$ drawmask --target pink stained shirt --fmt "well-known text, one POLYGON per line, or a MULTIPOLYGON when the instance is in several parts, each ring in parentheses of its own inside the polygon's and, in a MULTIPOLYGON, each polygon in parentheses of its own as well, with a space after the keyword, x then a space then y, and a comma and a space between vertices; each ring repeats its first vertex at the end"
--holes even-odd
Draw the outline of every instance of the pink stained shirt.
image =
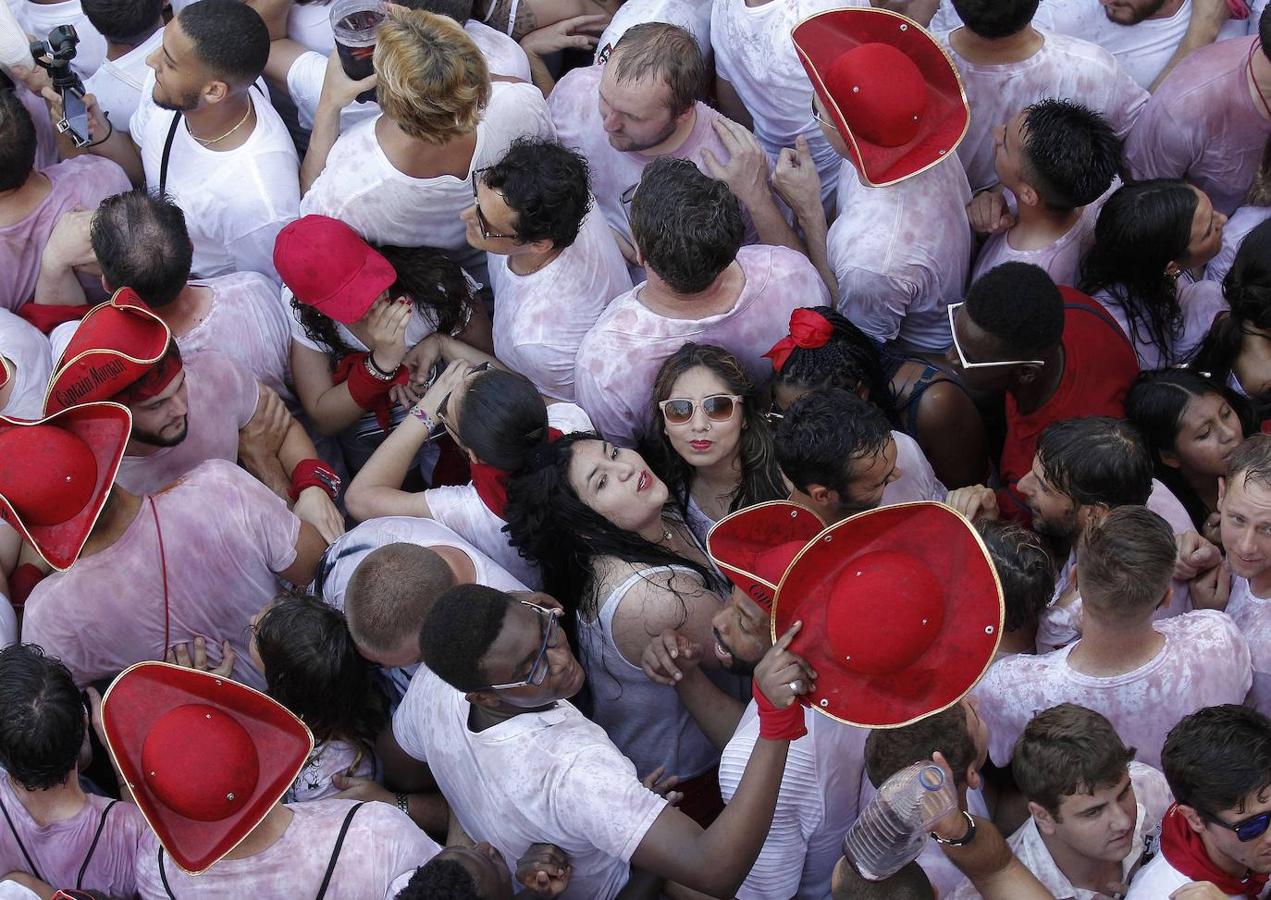
MULTIPOLYGON (((199 876, 190 876, 180 870, 166 851, 162 853, 163 871, 172 892, 165 890, 159 867, 160 846, 153 833, 147 832, 137 852, 137 886, 142 900, 168 900, 169 896, 183 900, 235 898, 306 898, 316 896, 329 863, 341 827, 354 801, 329 799, 285 806, 294 815, 282 837, 264 850, 249 857, 220 860, 199 876)), ((390 804, 372 801, 361 806, 353 817, 325 895, 330 900, 384 900, 393 881, 428 861, 442 848, 410 820, 408 816, 390 804)))
MULTIPOLYGON (((40 267, 41 256, 52 230, 63 213, 75 210, 94 210, 104 198, 130 190, 132 186, 123 170, 115 163, 100 157, 84 155, 53 165, 41 171, 51 182, 50 191, 38 205, 18 222, 0 226, 0 307, 15 311, 33 298, 40 267)), ((103 294, 96 279, 82 278, 82 282, 92 295, 99 299, 103 294)))
POLYGON ((1132 329, 1124 308, 1105 290, 1093 295, 1116 320, 1133 345, 1141 369, 1148 370, 1183 364, 1194 354, 1218 315, 1228 309, 1220 282, 1205 280, 1192 282, 1190 274, 1178 279, 1178 297, 1182 315, 1179 330, 1171 346, 1161 347, 1151 341, 1149 332, 1139 323, 1137 330, 1132 329))
POLYGON ((648 423, 651 385, 661 363, 688 341, 720 346, 735 354, 755 384, 764 386, 773 374, 770 361, 762 357, 785 332, 793 309, 829 303, 828 290, 807 258, 786 247, 760 246, 742 247, 734 261, 742 270, 745 284, 730 311, 702 318, 672 318, 653 312, 639 301, 644 284, 612 301, 579 347, 575 376, 576 398, 603 436, 629 447, 648 423))
POLYGON ((1140 667, 1118 676, 1098 677, 1082 674, 1069 666, 1068 657, 1076 643, 1041 656, 1019 655, 1005 657, 994 663, 974 690, 990 734, 990 756, 995 765, 1004 766, 1010 761, 1016 741, 1034 714, 1064 702, 1073 702, 1102 713, 1112 722, 1125 744, 1138 748, 1137 759, 1157 768, 1167 732, 1183 717, 1205 706, 1243 702, 1253 680, 1249 644, 1230 617, 1217 611, 1201 610, 1155 622, 1153 626, 1166 640, 1158 655, 1140 667))
POLYGON ((25 872, 55 886, 96 891, 111 897, 129 897, 135 893, 135 862, 137 845, 147 832, 147 827, 136 806, 128 802, 115 803, 102 819, 111 799, 97 795, 86 795, 86 802, 79 812, 69 818, 45 825, 36 822, 21 803, 7 774, 0 773, 0 800, 13 827, 0 819, 0 864, 6 872, 25 872), (29 854, 37 872, 32 872, 22 848, 29 854), (100 838, 96 837, 100 825, 100 838))
POLYGON ((898 340, 912 350, 941 352, 952 343, 946 308, 964 296, 973 250, 973 237, 965 209, 972 196, 960 160, 953 154, 927 170, 894 185, 874 188, 862 184, 854 166, 844 161, 838 184, 838 215, 827 235, 827 255, 839 286, 838 310, 867 334, 881 342, 898 340))
POLYGON ((1253 673, 1253 684, 1248 703, 1265 714, 1271 713, 1271 598, 1258 597, 1252 591, 1249 580, 1233 575, 1229 600, 1226 611, 1249 642, 1252 657, 1253 673))
POLYGON ((249 657, 249 619, 281 591, 276 574, 294 564, 300 523, 283 501, 235 464, 216 459, 200 466, 171 488, 152 496, 162 535, 162 554, 149 499, 143 498, 137 516, 112 546, 77 561, 69 570, 46 577, 27 599, 22 640, 38 644, 65 663, 79 685, 110 677, 139 661, 164 659, 166 631, 168 645, 205 636, 213 666, 219 662, 221 640, 229 640, 236 654, 233 679, 263 691, 266 682, 249 657))
POLYGON ((185 333, 175 336, 182 353, 191 354, 214 349, 231 357, 257 380, 272 389, 290 403, 295 399, 290 383, 291 313, 272 280, 254 272, 240 272, 205 280, 196 280, 191 283, 213 290, 212 303, 205 318, 185 333))
MULTIPOLYGON (((561 144, 578 150, 588 159, 591 169, 591 188, 597 204, 611 228, 630 239, 631 235, 626 209, 621 201, 622 193, 640 181, 644 168, 656 158, 639 152, 626 152, 615 149, 610 143, 599 112, 599 87, 604 66, 574 69, 560 79, 547 101, 561 144)), ((685 141, 673 151, 662 156, 693 161, 704 173, 703 151, 709 150, 718 162, 724 163, 731 157, 713 128, 714 120, 727 117, 698 100, 695 106, 696 123, 685 141)), ((758 236, 743 207, 747 225, 746 243, 757 243, 758 236)))
POLYGON ((1256 37, 1222 41, 1194 52, 1171 72, 1147 105, 1133 128, 1126 146, 1126 160, 1133 178, 1183 178, 1208 194, 1215 209, 1229 215, 1242 204, 1258 172, 1267 140, 1271 133, 1271 111, 1251 95, 1247 73, 1250 51, 1256 52, 1256 37))
POLYGON ((238 433, 253 417, 259 397, 259 387, 251 375, 230 357, 217 351, 207 351, 183 358, 186 375, 189 413, 187 435, 179 445, 161 448, 146 456, 125 455, 115 481, 132 493, 154 493, 208 460, 217 459, 233 462, 238 459, 238 433))
POLYGON ((1150 96, 1120 66, 1111 53, 1096 44, 1068 35, 1042 31, 1043 47, 1023 61, 993 65, 973 63, 959 56, 950 44, 951 31, 937 35, 962 76, 964 88, 973 111, 970 129, 956 152, 964 164, 971 189, 978 191, 997 183, 993 131, 1033 103, 1046 98, 1068 98, 1102 114, 1119 138, 1125 139, 1150 96))
POLYGON ((519 276, 510 269, 507 256, 488 253, 488 272, 495 300, 493 330, 496 357, 505 365, 529 378, 543 395, 570 402, 575 399, 574 369, 580 343, 613 298, 630 291, 633 285, 625 261, 601 213, 594 205, 583 220, 577 239, 556 258, 538 271, 519 276))

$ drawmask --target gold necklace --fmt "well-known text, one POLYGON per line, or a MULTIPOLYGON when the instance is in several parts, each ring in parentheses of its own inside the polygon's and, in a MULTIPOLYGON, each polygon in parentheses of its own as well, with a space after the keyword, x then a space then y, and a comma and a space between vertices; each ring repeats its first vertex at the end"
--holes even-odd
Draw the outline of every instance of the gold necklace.
POLYGON ((239 129, 247 120, 254 109, 250 95, 248 97, 248 107, 242 119, 228 131, 219 137, 214 139, 206 140, 195 136, 189 128, 188 121, 186 122, 187 128, 192 138, 204 146, 210 146, 226 139, 239 129))

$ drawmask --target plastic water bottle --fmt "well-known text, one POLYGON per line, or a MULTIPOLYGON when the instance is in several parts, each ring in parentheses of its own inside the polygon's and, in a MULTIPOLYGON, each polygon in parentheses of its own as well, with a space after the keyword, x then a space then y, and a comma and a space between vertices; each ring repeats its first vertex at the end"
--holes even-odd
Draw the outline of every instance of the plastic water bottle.
POLYGON ((958 808, 954 787, 938 766, 928 762, 918 762, 896 773, 884 783, 844 837, 844 852, 862 877, 871 881, 881 881, 891 876, 921 853, 933 824, 958 808))

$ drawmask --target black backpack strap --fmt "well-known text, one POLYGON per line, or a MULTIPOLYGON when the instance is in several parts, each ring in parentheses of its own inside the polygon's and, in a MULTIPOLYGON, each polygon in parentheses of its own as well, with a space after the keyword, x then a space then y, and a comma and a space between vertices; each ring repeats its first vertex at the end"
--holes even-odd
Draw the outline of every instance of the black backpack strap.
POLYGON ((44 880, 21 839, 2 800, 0 800, 0 810, 24 858, 30 869, 33 876, 42 881, 44 880))
POLYGON ((315 900, 324 900, 325 895, 337 864, 348 830, 355 814, 366 802, 359 802, 349 810, 342 824, 329 860, 327 868, 317 894, 315 900))
POLYGON ((158 864, 159 872, 163 886, 169 900, 176 900, 168 881, 164 865, 164 851, 161 845, 158 852, 158 864))
POLYGON ((78 873, 75 885, 76 889, 82 889, 84 876, 97 847, 109 814, 111 810, 119 801, 113 799, 102 811, 93 839, 78 873))
POLYGON ((176 132, 182 117, 181 111, 174 111, 169 129, 166 138, 161 158, 159 184, 159 191, 160 195, 166 194, 166 185, 169 159, 176 132))

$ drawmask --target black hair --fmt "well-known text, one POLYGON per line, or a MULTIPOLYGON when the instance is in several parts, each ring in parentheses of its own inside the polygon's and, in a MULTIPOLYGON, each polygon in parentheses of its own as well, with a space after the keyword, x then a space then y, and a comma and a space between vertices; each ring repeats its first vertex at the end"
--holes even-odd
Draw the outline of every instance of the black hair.
POLYGON ((645 168, 630 206, 630 226, 636 244, 650 269, 674 291, 685 295, 704 291, 734 260, 744 238, 745 226, 738 200, 724 182, 707 176, 691 161, 667 156, 656 159, 645 168))
POLYGON ((453 587, 438 597, 421 627, 420 638, 422 662, 441 679, 456 689, 464 692, 484 689, 489 683, 480 663, 500 633, 512 599, 503 592, 479 584, 465 584, 453 587))
POLYGON ((164 0, 82 0, 83 12, 95 29, 109 41, 132 47, 136 47, 163 25, 162 10, 164 0))
POLYGON ((85 732, 85 704, 68 669, 57 659, 46 655, 42 648, 33 644, 13 644, 0 651, 0 765, 14 781, 28 791, 46 790, 63 785, 75 772, 85 732))
POLYGON ((21 187, 29 178, 34 167, 38 143, 34 121, 14 90, 0 90, 0 163, 0 191, 10 191, 21 187))
POLYGON ((1201 709, 1185 717, 1168 732, 1161 756, 1163 770, 1176 802, 1213 815, 1227 809, 1243 810, 1243 800, 1251 793, 1261 793, 1271 786, 1271 720, 1261 713, 1245 705, 1227 704, 1201 709))
POLYGON ((1037 455, 1047 481, 1079 505, 1103 504, 1109 507, 1146 504, 1152 489, 1153 467, 1151 455, 1140 433, 1128 422, 1107 417, 1086 417, 1055 422, 1046 428, 1037 444, 1037 455))
POLYGON ((368 754, 372 752, 376 738, 389 719, 388 702, 376 678, 375 667, 358 653, 342 613, 311 595, 283 595, 260 616, 254 629, 257 651, 262 659, 268 694, 304 721, 318 741, 343 740, 360 745, 368 754))
POLYGON ((1260 329, 1271 329, 1271 220, 1267 220, 1252 229, 1239 246, 1232 265, 1223 282, 1224 297, 1230 308, 1230 312, 1215 319, 1189 367, 1204 373, 1224 384, 1231 374, 1233 361, 1239 356, 1243 338, 1242 326, 1247 325, 1260 329))
POLYGON ((999 520, 979 519, 975 523, 1001 582, 1005 609, 1004 632, 1031 631, 1036 628, 1041 614, 1053 597, 1056 580, 1056 572, 1054 562, 1049 552, 1035 533, 1017 524, 999 520))
POLYGON ((263 73, 269 55, 270 41, 268 30, 261 16, 254 9, 238 0, 197 0, 180 11, 177 17, 181 30, 190 38, 197 56, 216 78, 223 80, 235 88, 246 88, 263 73))
POLYGON ((396 896, 395 900, 483 900, 471 875, 459 861, 439 854, 417 868, 407 884, 396 896))
POLYGON ((471 377, 459 408, 457 431, 461 442, 482 462, 507 472, 517 472, 524 468, 530 453, 548 441, 548 420, 546 404, 533 383, 525 375, 496 368, 492 368, 471 377))
POLYGON ((985 39, 996 39, 1014 35, 1029 25, 1037 11, 1040 0, 952 0, 952 5, 965 26, 973 33, 985 39))
POLYGON ((890 439, 891 425, 880 410, 850 391, 832 388, 810 392, 801 397, 787 409, 775 435, 777 457, 783 473, 799 490, 806 491, 810 485, 820 485, 843 494, 851 481, 851 461, 881 451, 890 439))
POLYGON ((1175 278, 1166 273, 1170 263, 1184 257, 1191 239, 1191 229, 1198 202, 1196 191, 1180 179, 1156 179, 1126 184, 1111 195, 1100 211, 1095 230, 1095 243, 1081 265, 1080 289, 1090 294, 1105 290, 1123 310, 1131 340, 1136 344, 1148 343, 1158 348, 1166 362, 1175 363, 1173 348, 1182 328, 1182 315, 1175 278))
POLYGON ((109 197, 100 203, 92 218, 90 229, 91 244, 105 279, 112 290, 127 286, 131 288, 151 307, 160 308, 174 301, 185 287, 190 276, 193 250, 183 211, 171 198, 151 194, 144 187, 109 197))
POLYGON ((1127 394, 1125 402, 1126 416, 1143 437, 1153 457, 1156 477, 1164 483, 1182 503, 1197 531, 1202 530, 1210 510, 1178 468, 1165 465, 1161 455, 1175 452, 1182 417, 1190 400, 1212 393, 1222 398, 1236 413, 1244 436, 1257 431, 1252 407, 1248 400, 1226 386, 1195 372, 1185 369, 1161 369, 1141 372, 1127 394))
POLYGON ((1061 344, 1064 327, 1064 301, 1058 288, 1044 269, 1028 263, 1006 262, 990 270, 974 282, 967 293, 964 310, 977 326, 995 337, 1009 354, 1032 358, 1050 352, 1061 344))
POLYGON ((556 141, 533 137, 523 137, 515 139, 501 160, 483 171, 480 178, 487 187, 500 193, 507 204, 517 215, 516 236, 524 244, 548 238, 555 249, 565 249, 573 244, 591 204, 589 167, 586 158, 576 151, 566 148, 556 141))
POLYGON ((898 426, 900 421, 890 383, 883 366, 882 352, 877 344, 854 324, 831 307, 820 306, 809 308, 825 318, 833 330, 826 344, 816 348, 794 347, 781 368, 774 373, 773 387, 782 384, 807 390, 814 390, 832 387, 857 392, 864 386, 868 391, 868 401, 881 409, 893 426, 898 426))
POLYGON ((1259 19, 1258 27, 1259 41, 1264 55, 1271 61, 1271 12, 1268 11, 1269 7, 1264 9, 1259 19))
POLYGON ((1028 179, 1038 191, 1047 207, 1055 211, 1069 211, 1090 204, 1108 190, 1122 166, 1122 142, 1100 113, 1068 100, 1047 98, 1033 104, 1025 110, 1023 147, 1028 179))

